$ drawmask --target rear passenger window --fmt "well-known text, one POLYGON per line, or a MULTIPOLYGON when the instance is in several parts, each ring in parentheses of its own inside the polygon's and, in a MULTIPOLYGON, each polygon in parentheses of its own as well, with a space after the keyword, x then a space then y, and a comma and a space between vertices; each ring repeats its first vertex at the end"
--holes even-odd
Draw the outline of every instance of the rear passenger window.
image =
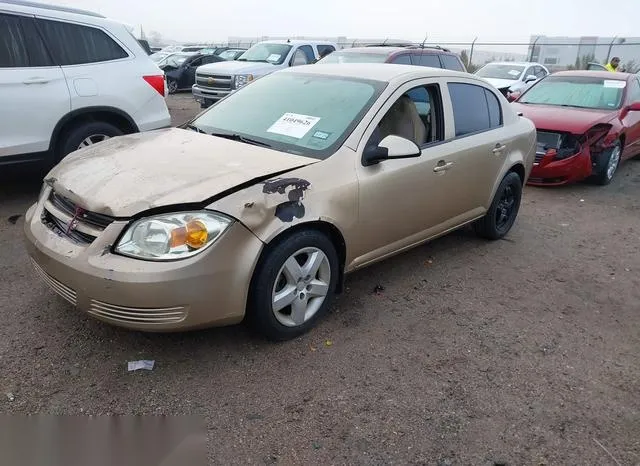
POLYGON ((487 130, 501 125, 502 119, 500 104, 495 95, 481 86, 459 83, 449 83, 448 87, 451 98, 454 116, 455 130, 455 136, 462 136, 468 134, 487 130))
POLYGON ((394 58, 391 63, 398 64, 408 64, 408 65, 412 64, 411 61, 410 57, 408 54, 404 54, 394 58))
POLYGON ((39 19, 38 24, 45 39, 51 50, 58 66, 103 62, 125 58, 129 56, 116 42, 100 29, 63 22, 39 19))
POLYGON ((442 66, 438 57, 437 54, 413 54, 412 56, 413 64, 415 65, 431 67, 437 68, 441 68, 442 66))
POLYGON ((15 15, 0 14, 0 68, 14 68, 48 66, 52 64, 46 49, 41 39, 36 30, 32 19, 15 15))
POLYGON ((320 57, 323 57, 335 51, 335 48, 331 45, 317 45, 317 49, 320 57))
POLYGON ((440 58, 443 64, 444 68, 451 70, 458 71, 465 71, 461 63, 456 56, 448 55, 441 55, 440 58))
POLYGON ((307 60, 307 63, 312 63, 316 60, 315 59, 314 53, 312 47, 309 45, 303 45, 299 47, 299 51, 300 50, 304 53, 307 60))

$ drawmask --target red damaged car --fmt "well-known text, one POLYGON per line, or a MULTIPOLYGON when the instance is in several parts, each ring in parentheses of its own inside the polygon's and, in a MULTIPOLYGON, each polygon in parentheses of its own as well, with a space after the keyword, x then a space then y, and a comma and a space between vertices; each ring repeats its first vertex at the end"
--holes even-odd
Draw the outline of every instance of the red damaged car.
POLYGON ((562 185, 589 178, 602 185, 608 184, 612 179, 621 161, 640 154, 640 81, 638 75, 618 72, 583 71, 565 71, 549 75, 527 90, 512 103, 523 115, 533 121, 537 129, 537 148, 535 161, 528 184, 542 186, 562 185))

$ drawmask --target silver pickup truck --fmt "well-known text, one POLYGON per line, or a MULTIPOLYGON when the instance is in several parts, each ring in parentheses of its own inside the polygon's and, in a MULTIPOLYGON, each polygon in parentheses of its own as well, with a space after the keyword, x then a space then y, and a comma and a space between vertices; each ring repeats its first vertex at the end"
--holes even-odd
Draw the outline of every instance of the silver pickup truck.
POLYGON ((257 43, 249 49, 235 61, 220 62, 197 67, 195 83, 192 87, 192 92, 195 100, 199 102, 202 108, 206 108, 235 90, 260 77, 286 67, 309 64, 313 63, 323 56, 338 49, 334 43, 319 41, 291 40, 271 40, 257 43))

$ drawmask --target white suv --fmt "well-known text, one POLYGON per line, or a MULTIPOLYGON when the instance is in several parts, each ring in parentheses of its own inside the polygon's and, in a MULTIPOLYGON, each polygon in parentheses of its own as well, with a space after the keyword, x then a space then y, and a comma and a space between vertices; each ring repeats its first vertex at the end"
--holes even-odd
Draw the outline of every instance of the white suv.
POLYGON ((98 14, 76 9, 47 5, 21 0, 0 0, 0 165, 11 163, 44 161, 49 165, 58 161, 70 152, 113 136, 169 126, 171 121, 165 100, 167 92, 164 74, 148 56, 125 25, 109 20, 98 14))

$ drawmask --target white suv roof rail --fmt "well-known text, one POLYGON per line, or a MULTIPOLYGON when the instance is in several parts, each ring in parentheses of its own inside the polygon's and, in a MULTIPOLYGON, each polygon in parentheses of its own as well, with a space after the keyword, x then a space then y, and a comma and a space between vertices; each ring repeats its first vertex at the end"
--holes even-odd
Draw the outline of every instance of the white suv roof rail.
POLYGON ((20 6, 50 10, 78 14, 100 18, 107 18, 100 14, 93 12, 85 10, 69 7, 47 4, 25 0, 0 0, 0 5, 2 3, 20 6))

